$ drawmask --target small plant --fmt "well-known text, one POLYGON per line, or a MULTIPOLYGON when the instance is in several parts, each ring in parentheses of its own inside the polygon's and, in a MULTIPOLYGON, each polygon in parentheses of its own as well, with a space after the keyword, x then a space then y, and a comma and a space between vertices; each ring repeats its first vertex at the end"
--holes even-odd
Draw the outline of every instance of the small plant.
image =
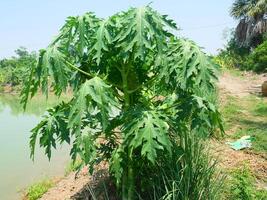
POLYGON ((232 199, 239 200, 252 200, 253 198, 253 186, 254 180, 250 171, 248 167, 247 166, 243 166, 245 167, 239 168, 233 171, 233 177, 232 182, 231 193, 232 199))
POLYGON ((127 11, 116 14, 106 19, 97 18, 93 13, 87 13, 82 16, 68 18, 65 25, 61 28, 60 33, 47 49, 40 52, 37 66, 33 67, 29 79, 22 92, 22 101, 25 107, 29 98, 35 95, 40 87, 48 97, 48 91, 53 90, 58 97, 71 86, 74 93, 73 98, 68 102, 63 102, 57 106, 48 110, 42 121, 33 129, 30 142, 32 157, 38 137, 40 146, 44 148, 47 156, 51 158, 51 149, 56 147, 57 143, 72 143, 70 154, 73 160, 79 157, 84 165, 88 165, 91 173, 94 166, 103 160, 108 162, 110 167, 109 172, 117 186, 123 200, 133 200, 140 191, 144 190, 145 184, 151 177, 142 175, 145 169, 157 167, 171 158, 173 151, 179 144, 185 133, 193 131, 197 134, 206 137, 223 129, 219 112, 211 99, 215 96, 215 83, 217 79, 217 66, 201 50, 194 42, 176 36, 177 25, 165 15, 161 15, 149 6, 138 8, 132 8, 127 11))
POLYGON ((27 193, 26 196, 28 200, 36 200, 42 197, 43 195, 44 194, 51 188, 56 184, 51 180, 47 179, 44 180, 39 182, 32 185, 27 189, 27 193))

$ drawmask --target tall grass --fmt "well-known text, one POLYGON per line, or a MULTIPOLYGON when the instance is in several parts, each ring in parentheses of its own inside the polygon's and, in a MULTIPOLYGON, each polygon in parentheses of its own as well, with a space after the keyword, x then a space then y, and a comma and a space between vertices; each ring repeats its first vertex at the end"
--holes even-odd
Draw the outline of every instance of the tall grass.
POLYGON ((216 160, 210 156, 209 150, 206 148, 206 144, 195 134, 191 133, 185 133, 180 140, 180 145, 177 145, 172 157, 166 162, 159 164, 158 168, 153 172, 148 172, 151 176, 149 186, 140 196, 140 199, 147 200, 217 200, 221 199, 222 189, 224 177, 216 170, 216 160))
MULTIPOLYGON (((143 174, 137 174, 140 177, 138 190, 135 194, 135 198, 139 200, 218 200, 222 199, 224 178, 222 174, 217 171, 216 160, 212 157, 204 141, 195 134, 197 133, 187 133, 182 135, 180 140, 175 145, 174 151, 172 155, 169 159, 162 161, 158 161, 157 167, 143 166, 145 169, 143 174)), ((102 187, 101 199, 106 200, 114 199, 114 194, 110 193, 106 187, 102 187)), ((88 192, 91 200, 99 199, 98 192, 89 187, 88 192)))

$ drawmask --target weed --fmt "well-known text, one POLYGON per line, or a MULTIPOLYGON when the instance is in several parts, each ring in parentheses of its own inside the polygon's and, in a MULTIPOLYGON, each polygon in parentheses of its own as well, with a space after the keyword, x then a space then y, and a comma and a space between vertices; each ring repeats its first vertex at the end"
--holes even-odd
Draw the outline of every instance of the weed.
POLYGON ((50 188, 54 186, 55 183, 52 180, 46 179, 43 180, 37 183, 35 183, 28 188, 27 191, 27 195, 26 195, 28 200, 36 200, 43 196, 43 194, 45 194, 50 188))
POLYGON ((240 168, 238 168, 232 171, 231 175, 232 175, 230 183, 231 184, 230 189, 230 194, 229 196, 230 200, 261 200, 266 199, 267 195, 267 191, 257 189, 255 185, 255 179, 252 174, 250 170, 247 166, 248 165, 244 165, 240 168))
POLYGON ((265 101, 259 101, 254 108, 254 111, 255 115, 263 117, 267 117, 267 102, 265 101))
POLYGON ((227 101, 224 106, 223 104, 221 107, 221 112, 224 119, 224 124, 225 130, 229 130, 233 125, 238 123, 239 117, 243 115, 242 108, 239 103, 237 98, 236 98, 232 96, 227 96, 227 101), (238 118, 236 117, 239 116, 238 118))

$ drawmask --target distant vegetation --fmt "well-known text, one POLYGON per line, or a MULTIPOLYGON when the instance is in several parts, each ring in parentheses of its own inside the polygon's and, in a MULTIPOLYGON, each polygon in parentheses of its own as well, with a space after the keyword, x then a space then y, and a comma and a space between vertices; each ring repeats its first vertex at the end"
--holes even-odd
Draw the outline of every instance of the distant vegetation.
POLYGON ((5 87, 7 87, 14 90, 19 88, 25 80, 30 70, 36 63, 36 57, 37 57, 35 52, 28 52, 25 47, 18 48, 20 49, 15 50, 16 56, 14 56, 10 58, 5 58, 1 60, 0 61, 0 90, 4 90, 5 87))
POLYGON ((7 106, 11 109, 11 114, 16 116, 21 114, 23 113, 28 115, 32 115, 39 116, 43 114, 47 108, 52 107, 59 103, 60 102, 64 101, 68 101, 70 99, 69 95, 71 95, 69 93, 62 95, 59 99, 57 96, 53 95, 49 95, 49 100, 43 95, 38 95, 32 99, 31 100, 28 105, 26 110, 23 109, 20 103, 20 99, 18 95, 8 94, 1 94, 0 97, 0 113, 4 107, 7 106))
POLYGON ((262 72, 267 72, 267 57, 266 59, 267 51, 267 20, 266 16, 267 12, 267 0, 235 0, 230 13, 232 17, 240 21, 235 29, 230 35, 230 37, 225 48, 221 50, 215 60, 223 67, 228 67, 237 68, 243 70, 251 70, 259 73, 262 72))

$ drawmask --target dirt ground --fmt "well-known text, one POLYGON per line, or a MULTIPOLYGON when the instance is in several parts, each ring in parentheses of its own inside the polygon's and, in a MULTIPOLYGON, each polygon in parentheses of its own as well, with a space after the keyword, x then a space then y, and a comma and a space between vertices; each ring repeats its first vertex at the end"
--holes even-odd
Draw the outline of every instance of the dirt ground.
POLYGON ((90 176, 88 174, 88 168, 84 168, 78 173, 71 172, 73 173, 71 173, 67 176, 63 178, 57 183, 55 187, 51 188, 46 194, 44 194, 40 200, 69 200, 73 199, 78 200, 88 200, 92 198, 89 198, 90 191, 102 195, 96 190, 100 187, 102 191, 102 183, 108 183, 108 176, 107 172, 108 166, 106 163, 100 163, 95 169, 96 173, 90 176))
MULTIPOLYGON (((266 185, 267 175, 267 160, 265 155, 256 154, 249 150, 241 151, 235 151, 225 144, 225 141, 212 140, 211 143, 212 149, 214 150, 215 154, 219 156, 220 165, 226 169, 230 169, 238 166, 246 161, 249 165, 258 179, 261 186, 267 189, 267 183, 266 185)), ((228 72, 225 72, 220 76, 218 85, 219 89, 235 97, 242 98, 251 94, 252 93, 257 95, 260 91, 260 87, 263 82, 267 80, 267 75, 258 75, 246 73, 242 74, 238 76, 232 74, 228 72)), ((88 176, 86 168, 75 178, 75 173, 72 173, 68 176, 64 178, 53 188, 48 191, 40 200, 55 200, 74 199, 76 194, 82 193, 82 191, 95 180, 92 176, 88 176)), ((84 197, 83 199, 89 199, 84 197)))
MULTIPOLYGON (((267 154, 260 154, 256 153, 251 150, 236 151, 230 148, 230 147, 224 143, 230 139, 226 137, 225 139, 220 141, 216 140, 212 140, 211 143, 212 148, 216 154, 219 158, 220 164, 223 168, 228 169, 232 169, 240 166, 245 163, 248 164, 253 173, 256 177, 258 182, 259 187, 267 189, 267 154)), ((230 95, 240 99, 244 98, 250 95, 257 95, 260 99, 261 88, 261 84, 265 81, 267 81, 267 75, 258 75, 250 73, 245 73, 237 75, 234 75, 229 72, 225 72, 220 76, 218 85, 220 93, 220 97, 222 101, 230 95)), ((233 134, 234 130, 241 127, 233 127, 227 134, 233 134)), ((267 104, 267 97, 266 102, 267 104)))
POLYGON ((220 90, 224 90, 234 96, 236 96, 241 98, 247 96, 251 94, 257 94, 261 92, 261 86, 264 81, 267 81, 267 74, 264 74, 258 75, 248 72, 240 72, 240 74, 236 75, 234 75, 229 72, 223 72, 219 79, 218 86, 220 90))
POLYGON ((64 200, 71 199, 73 195, 79 193, 91 180, 91 176, 90 178, 87 174, 87 172, 80 172, 76 179, 75 174, 76 173, 72 173, 57 183, 55 187, 51 188, 40 200, 64 200))

